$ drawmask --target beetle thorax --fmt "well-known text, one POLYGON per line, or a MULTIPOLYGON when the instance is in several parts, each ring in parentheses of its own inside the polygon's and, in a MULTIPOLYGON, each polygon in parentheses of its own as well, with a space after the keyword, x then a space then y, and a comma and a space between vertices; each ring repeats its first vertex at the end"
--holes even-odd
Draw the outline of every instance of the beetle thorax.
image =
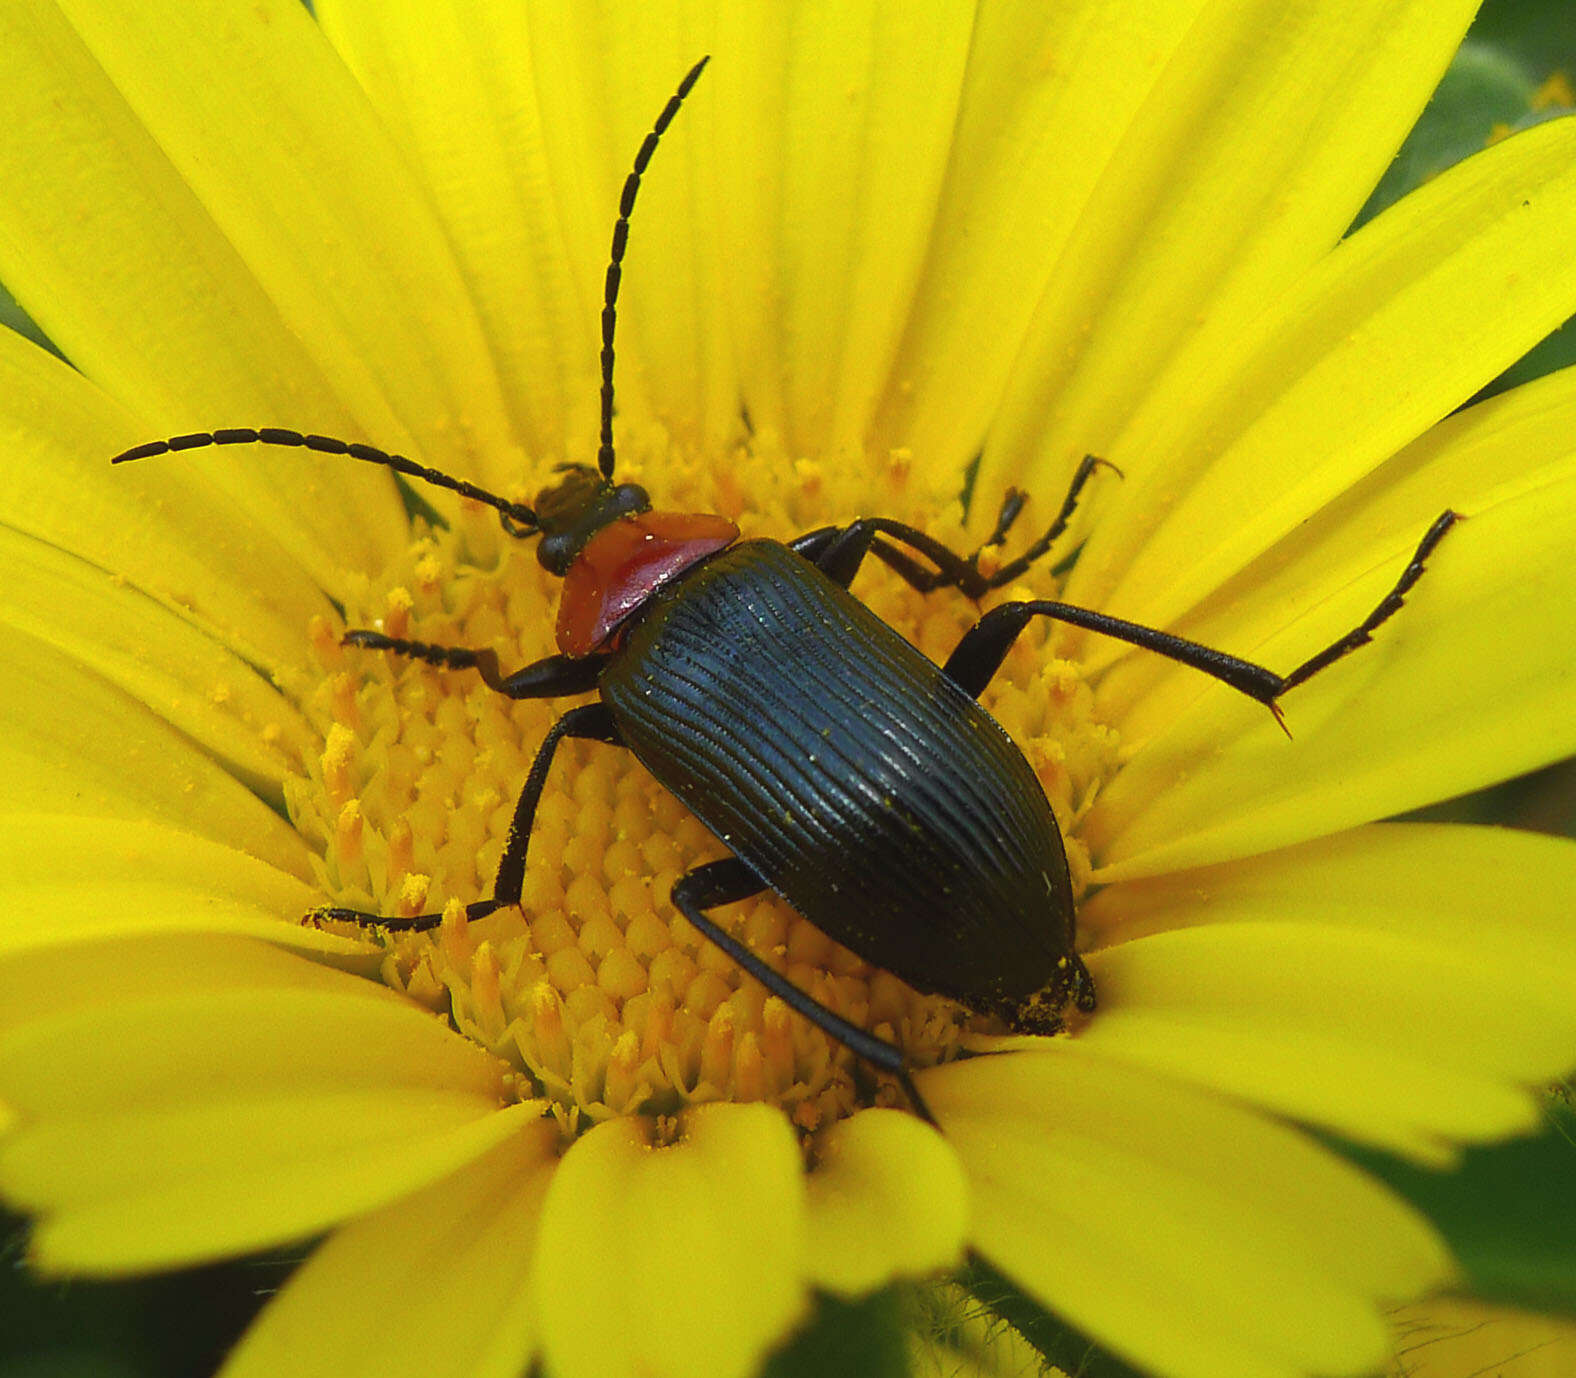
POLYGON ((719 515, 642 512, 606 524, 588 542, 566 572, 556 628, 558 650, 570 656, 584 656, 604 646, 645 600, 693 565, 731 544, 739 535, 736 524, 719 515))

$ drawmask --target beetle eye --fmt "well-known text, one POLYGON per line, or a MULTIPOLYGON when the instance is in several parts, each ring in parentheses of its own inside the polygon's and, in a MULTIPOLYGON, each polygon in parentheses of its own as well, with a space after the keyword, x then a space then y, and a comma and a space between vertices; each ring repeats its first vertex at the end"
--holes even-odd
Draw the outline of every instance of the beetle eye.
POLYGON ((551 574, 562 578, 578 551, 575 532, 559 532, 545 536, 540 540, 537 551, 539 564, 551 574))
POLYGON ((615 488, 607 507, 607 520, 627 515, 649 511, 651 506, 649 496, 644 488, 635 484, 621 484, 615 488))

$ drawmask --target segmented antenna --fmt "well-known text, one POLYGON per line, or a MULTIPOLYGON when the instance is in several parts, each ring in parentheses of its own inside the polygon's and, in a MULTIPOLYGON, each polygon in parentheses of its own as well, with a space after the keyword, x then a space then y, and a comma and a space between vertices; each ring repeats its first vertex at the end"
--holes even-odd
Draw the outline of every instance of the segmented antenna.
POLYGON ((624 183, 613 233, 610 261, 605 280, 603 309, 601 315, 602 334, 601 365, 601 425, 597 465, 604 478, 612 478, 615 463, 612 429, 614 412, 613 399, 614 339, 617 299, 621 278, 621 266, 628 238, 629 221, 641 180, 660 140, 709 61, 709 55, 702 57, 688 72, 644 139, 624 183))
MULTIPOLYGON (((113 457, 115 464, 209 446, 260 444, 298 447, 375 464, 490 506, 501 513, 506 529, 516 536, 530 535, 540 528, 535 511, 526 505, 507 500, 472 483, 365 444, 281 428, 231 428, 181 435, 138 445, 113 457)), ((701 58, 688 72, 646 136, 623 185, 604 289, 601 361, 601 418, 598 468, 604 478, 611 478, 614 469, 613 422, 613 381, 616 305, 631 214, 641 180, 660 140, 709 61, 709 55, 701 58)))
POLYGON ((211 446, 258 444, 303 447, 316 452, 348 457, 381 466, 485 504, 499 511, 508 522, 515 523, 514 534, 529 534, 537 529, 536 513, 529 507, 504 499, 476 485, 371 446, 287 429, 267 428, 231 428, 188 434, 138 445, 114 457, 111 462, 118 464, 168 453, 211 446))

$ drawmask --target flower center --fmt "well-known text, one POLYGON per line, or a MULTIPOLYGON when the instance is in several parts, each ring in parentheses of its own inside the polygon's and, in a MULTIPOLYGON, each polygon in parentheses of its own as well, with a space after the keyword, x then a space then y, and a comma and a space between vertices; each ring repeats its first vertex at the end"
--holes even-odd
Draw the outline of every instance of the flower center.
MULTIPOLYGON (((443 912, 443 923, 427 933, 387 933, 383 979, 448 1016, 459 1031, 506 1059, 559 1108, 569 1127, 635 1112, 668 1114, 693 1101, 776 1100, 807 1130, 873 1102, 898 1100, 895 1090, 711 946, 670 905, 671 886, 685 872, 727 850, 625 751, 603 744, 567 740, 556 754, 532 829, 522 904, 467 922, 463 904, 489 896, 516 800, 549 725, 577 700, 511 700, 486 688, 478 675, 339 644, 337 628, 311 629, 322 674, 308 701, 324 732, 323 752, 286 793, 292 819, 313 845, 328 902, 388 916, 443 912)), ((425 530, 346 616, 346 625, 440 645, 494 648, 505 673, 550 653, 559 582, 538 567, 533 542, 512 540, 479 508, 448 529, 425 530)), ((879 512, 921 527, 959 551, 970 548, 953 503, 921 491, 902 452, 834 474, 813 462, 793 462, 760 436, 721 463, 700 464, 656 436, 621 461, 619 479, 646 483, 659 509, 724 513, 748 535, 788 538, 814 527, 879 512)), ((951 1058, 979 1021, 948 999, 922 994, 841 946, 769 893, 716 911, 718 920, 829 1010, 901 1046, 916 1067, 951 1058)), ((1024 634, 981 701, 1025 751, 1057 813, 1077 888, 1089 869, 1076 822, 1116 763, 1115 736, 1090 718, 1090 696, 1075 665, 1053 657, 1038 627, 1024 634)), ((943 660, 980 610, 954 590, 920 595, 872 559, 855 582, 854 593, 931 658, 943 660)), ((1020 549, 1055 512, 1049 501, 1023 517, 1007 548, 1020 549)), ((1037 569, 1015 591, 1045 598, 1055 590, 1049 572, 1037 569)))

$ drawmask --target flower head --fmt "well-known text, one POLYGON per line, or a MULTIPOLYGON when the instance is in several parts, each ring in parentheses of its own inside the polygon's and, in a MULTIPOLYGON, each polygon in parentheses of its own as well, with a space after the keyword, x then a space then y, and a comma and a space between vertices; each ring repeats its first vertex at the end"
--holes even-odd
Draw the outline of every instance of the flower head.
MULTIPOLYGON (((31 1251, 42 1269, 120 1276, 331 1234, 247 1335, 225 1372, 511 1373, 541 1354, 554 1374, 746 1374, 795 1327, 815 1288, 848 1297, 979 1254, 1076 1328, 1167 1375, 1360 1373, 1387 1352, 1380 1308, 1447 1281, 1451 1262, 1430 1226, 1297 1125, 1430 1161, 1534 1123, 1532 1085, 1576 1063, 1569 844, 1502 833, 1373 821, 1569 753, 1571 586, 1560 561, 1576 523, 1570 373, 1457 410, 1576 305, 1576 123, 1556 120, 1503 141, 1342 238, 1462 33, 1470 4, 981 8, 643 14, 269 2, 242 12, 73 0, 6 33, 0 168, 28 197, 0 209, 0 271, 67 360, 4 337, 7 753, 15 813, 0 837, 13 922, 0 937, 0 1192, 39 1217, 31 1251), (1291 743, 1260 708, 1188 667, 1068 628, 1031 630, 980 697, 1035 771, 1066 842, 1079 943, 1100 1000, 1054 1037, 1024 1037, 905 983, 772 897, 721 913, 726 929, 831 1012, 903 1049, 935 1121, 674 914, 672 885, 723 846, 627 756, 596 740, 564 745, 536 808, 520 902, 482 914, 535 753, 563 704, 497 695, 472 669, 342 642, 344 630, 493 652, 505 673, 549 654, 559 582, 480 505, 423 489, 412 514, 389 474, 335 455, 216 451, 109 468, 126 446, 199 428, 278 425, 379 445, 518 501, 594 451, 605 240, 629 160, 674 82, 703 51, 714 61, 648 173, 620 299, 618 471, 674 509, 716 514, 772 539, 882 513, 968 551, 1014 484, 1046 521, 1084 453, 1108 457, 1057 551, 992 598, 1063 597, 1287 670, 1363 620, 1443 507, 1466 515, 1375 641, 1286 696, 1291 743), (300 921, 322 907, 442 919, 421 933, 300 921)), ((980 609, 870 568, 853 591, 933 659, 944 660, 980 609)))

